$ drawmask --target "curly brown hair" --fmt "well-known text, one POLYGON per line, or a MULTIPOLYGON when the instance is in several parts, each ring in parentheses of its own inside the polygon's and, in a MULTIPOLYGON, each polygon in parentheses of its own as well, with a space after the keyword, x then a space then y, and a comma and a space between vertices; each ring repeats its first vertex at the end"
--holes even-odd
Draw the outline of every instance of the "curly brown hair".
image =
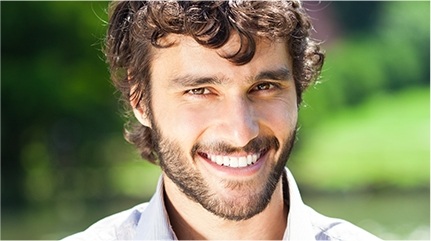
MULTIPOLYGON (((287 43, 293 63, 293 75, 296 86, 299 105, 303 91, 318 77, 324 61, 324 55, 320 48, 318 43, 310 38, 311 25, 307 15, 298 0, 271 1, 229 1, 129 1, 111 2, 105 52, 110 68, 112 81, 122 96, 130 113, 130 103, 135 103, 136 107, 142 103, 149 107, 145 114, 151 118, 151 62, 153 54, 153 48, 165 48, 171 45, 161 40, 170 33, 189 36, 203 46, 214 49, 222 47, 228 40, 232 33, 239 34, 241 45, 237 52, 228 56, 220 56, 239 66, 248 63, 255 54, 257 38, 264 38, 274 41, 280 39, 287 43)), ((143 158, 156 164, 155 144, 151 128, 136 123, 132 125, 126 125, 125 138, 139 149, 143 158)))

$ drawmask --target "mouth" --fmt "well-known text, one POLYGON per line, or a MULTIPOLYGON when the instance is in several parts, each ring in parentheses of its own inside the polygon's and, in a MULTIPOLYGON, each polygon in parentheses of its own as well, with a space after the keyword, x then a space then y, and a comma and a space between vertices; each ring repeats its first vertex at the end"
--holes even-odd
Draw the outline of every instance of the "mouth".
POLYGON ((224 155, 212 154, 204 153, 200 152, 199 155, 208 160, 220 166, 235 168, 242 168, 254 165, 259 161, 260 157, 261 157, 266 154, 267 150, 263 150, 258 153, 252 153, 244 155, 234 155, 236 156, 228 155, 224 155))

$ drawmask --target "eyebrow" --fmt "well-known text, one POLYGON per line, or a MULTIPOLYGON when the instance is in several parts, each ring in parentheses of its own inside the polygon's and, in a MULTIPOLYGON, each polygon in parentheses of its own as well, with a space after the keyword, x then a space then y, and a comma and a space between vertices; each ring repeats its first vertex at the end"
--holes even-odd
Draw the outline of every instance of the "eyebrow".
POLYGON ((223 82, 222 80, 216 77, 202 77, 190 75, 183 75, 172 79, 171 82, 174 85, 184 87, 190 87, 204 85, 218 84, 222 84, 223 82))
MULTIPOLYGON (((181 75, 174 78, 170 80, 170 83, 175 86, 184 87, 191 87, 205 85, 217 85, 225 83, 227 79, 223 79, 218 77, 202 77, 190 75, 186 74, 187 75, 181 75)), ((288 81, 291 76, 291 72, 286 67, 282 67, 274 70, 267 70, 260 72, 256 77, 247 78, 250 82, 254 82, 264 80, 288 81)))
POLYGON ((291 76, 291 73, 288 68, 284 67, 281 67, 281 68, 273 70, 264 71, 260 73, 254 78, 253 79, 258 81, 261 80, 265 80, 267 79, 272 80, 276 80, 280 81, 285 80, 289 80, 291 76))

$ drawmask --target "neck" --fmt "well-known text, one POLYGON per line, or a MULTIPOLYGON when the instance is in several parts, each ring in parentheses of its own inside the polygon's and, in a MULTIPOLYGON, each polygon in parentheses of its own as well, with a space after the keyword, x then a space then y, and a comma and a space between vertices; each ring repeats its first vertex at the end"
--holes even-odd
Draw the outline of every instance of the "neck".
POLYGON ((178 239, 183 240, 202 240, 206 239, 231 240, 239 240, 243 239, 252 240, 260 239, 271 240, 281 240, 284 234, 287 222, 287 217, 288 209, 284 203, 283 195, 282 180, 279 181, 268 205, 262 212, 247 220, 237 221, 225 220, 209 212, 199 204, 191 200, 183 194, 169 178, 165 176, 164 181, 165 189, 166 193, 165 198, 167 210, 172 227, 178 239))

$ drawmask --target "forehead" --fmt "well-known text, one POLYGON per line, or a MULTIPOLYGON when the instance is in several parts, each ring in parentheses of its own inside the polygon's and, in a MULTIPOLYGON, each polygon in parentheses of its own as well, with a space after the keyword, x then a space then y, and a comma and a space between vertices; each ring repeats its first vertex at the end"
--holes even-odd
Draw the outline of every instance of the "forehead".
POLYGON ((191 37, 183 35, 170 34, 162 40, 170 47, 154 49, 154 55, 152 63, 152 74, 153 78, 160 78, 175 77, 171 75, 182 75, 186 74, 193 75, 222 75, 230 77, 245 75, 250 76, 262 70, 268 70, 276 68, 285 68, 291 71, 291 59, 285 42, 281 40, 256 39, 256 48, 254 56, 249 63, 241 65, 236 64, 223 57, 233 55, 240 49, 241 40, 237 35, 233 35, 226 44, 217 49, 213 49, 202 46, 191 37))

